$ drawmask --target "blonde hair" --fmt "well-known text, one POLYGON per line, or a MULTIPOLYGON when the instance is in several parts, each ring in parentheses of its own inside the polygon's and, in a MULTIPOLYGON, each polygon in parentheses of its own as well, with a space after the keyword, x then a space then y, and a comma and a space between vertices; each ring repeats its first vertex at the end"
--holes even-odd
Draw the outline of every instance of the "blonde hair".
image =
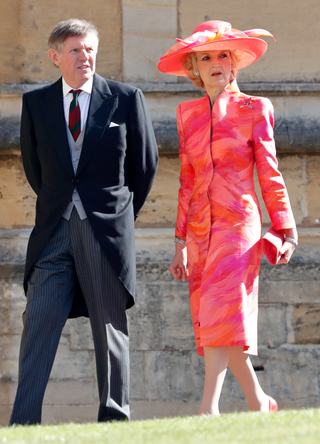
MULTIPOLYGON (((198 70, 197 63, 197 55, 200 56, 206 52, 194 52, 187 53, 186 59, 182 62, 182 67, 186 70, 189 78, 193 83, 196 87, 200 87, 205 90, 205 86, 203 81, 199 75, 195 75, 195 71, 198 70)), ((227 51, 230 53, 231 63, 232 65, 230 81, 234 80, 237 76, 238 72, 237 67, 239 62, 239 58, 236 53, 236 51, 227 51)))

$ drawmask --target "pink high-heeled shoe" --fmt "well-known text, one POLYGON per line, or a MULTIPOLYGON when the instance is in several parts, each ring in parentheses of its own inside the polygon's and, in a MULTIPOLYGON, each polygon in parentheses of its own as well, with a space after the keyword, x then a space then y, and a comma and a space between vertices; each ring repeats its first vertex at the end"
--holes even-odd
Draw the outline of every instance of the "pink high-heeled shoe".
POLYGON ((271 397, 267 395, 269 400, 269 412, 276 412, 278 409, 278 405, 276 401, 271 397))

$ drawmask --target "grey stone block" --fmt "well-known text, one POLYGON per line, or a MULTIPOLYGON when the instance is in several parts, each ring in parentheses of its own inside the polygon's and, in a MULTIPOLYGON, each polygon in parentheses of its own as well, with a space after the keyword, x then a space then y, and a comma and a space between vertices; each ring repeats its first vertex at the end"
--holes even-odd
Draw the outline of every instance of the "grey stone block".
POLYGON ((0 334, 21 334, 22 328, 22 314, 25 308, 26 300, 22 286, 24 266, 20 265, 0 264, 0 334))
MULTIPOLYGON (((174 279, 169 271, 169 267, 170 263, 168 259, 165 260, 167 261, 163 263, 157 262, 159 263, 151 263, 145 262, 137 263, 137 281, 142 283, 143 282, 148 282, 148 283, 160 281, 173 281, 174 279)), ((174 281, 178 284, 180 282, 174 281)), ((139 295, 139 293, 136 294, 139 295)))
POLYGON ((149 351, 145 353, 145 366, 144 373, 145 371, 146 391, 146 399, 150 401, 164 401, 170 399, 170 386, 168 373, 169 373, 168 353, 159 351, 149 351))
POLYGON ((63 379, 91 379, 95 377, 94 353, 89 350, 72 350, 70 346, 70 341, 68 337, 62 336, 60 342, 50 378, 58 380, 63 379))
POLYGON ((81 317, 76 319, 69 319, 65 326, 62 334, 70 335, 70 345, 72 350, 94 350, 94 347, 90 322, 88 318, 81 317))
POLYGON ((168 417, 183 416, 188 416, 197 415, 200 405, 200 401, 185 402, 165 401, 135 401, 131 402, 131 416, 133 420, 140 420, 160 418, 168 417))
POLYGON ((221 397, 221 408, 224 404, 224 409, 226 409, 226 406, 234 403, 234 409, 230 411, 233 411, 239 409, 239 405, 243 405, 247 404, 245 395, 237 380, 236 379, 229 369, 228 369, 225 380, 222 390, 221 397))
POLYGON ((281 304, 259 304, 258 327, 258 343, 273 348, 279 347, 282 344, 287 342, 287 333, 286 310, 286 306, 281 304))
POLYGON ((293 257, 289 264, 285 265, 272 266, 266 262, 262 263, 260 270, 260 279, 263 280, 277 282, 281 282, 286 281, 290 282, 295 281, 295 282, 306 281, 320 281, 320 263, 312 261, 313 262, 304 260, 301 263, 301 259, 294 256, 293 257))
POLYGON ((258 377, 266 393, 273 396, 280 401, 283 407, 291 405, 294 400, 304 400, 305 407, 309 407, 309 402, 314 399, 319 397, 319 370, 320 346, 298 346, 285 344, 277 349, 269 349, 263 346, 259 347, 259 356, 251 358, 254 365, 264 368, 264 371, 258 373, 258 377))
POLYGON ((10 334, 8 335, 0 335, 0 374, 2 379, 7 380, 11 380, 16 381, 18 378, 18 360, 21 335, 14 335, 10 334))
POLYGON ((193 352, 188 351, 169 353, 167 358, 169 366, 168 380, 170 389, 170 400, 180 402, 188 402, 199 399, 199 390, 195 383, 196 378, 199 376, 199 368, 192 366, 192 356, 193 352))
POLYGON ((303 303, 314 303, 320 301, 320 285, 319 281, 290 281, 287 280, 283 281, 260 281, 259 292, 259 301, 266 303, 300 304, 303 303))
POLYGON ((182 284, 178 285, 174 282, 170 283, 162 284, 161 289, 161 296, 163 300, 163 318, 164 318, 162 334, 163 340, 163 349, 182 350, 195 350, 195 342, 192 323, 189 296, 188 284, 182 284))
POLYGON ((273 267, 269 264, 261 264, 260 275, 259 298, 260 302, 289 304, 310 303, 319 301, 320 293, 320 266, 316 256, 302 262, 300 257, 294 258, 293 262, 285 266, 279 266, 273 267))
POLYGON ((8 288, 12 285, 22 286, 23 281, 24 269, 24 264, 0 263, 0 280, 2 284, 0 288, 0 297, 6 297, 6 292, 8 288))
MULTIPOLYGON (((15 335, 21 335, 23 327, 22 314, 25 309, 26 303, 26 299, 23 293, 20 298, 16 297, 11 299, 5 298, 0 298, 0 335, 14 334, 15 335)), ((16 288, 12 288, 12 292, 14 292, 16 288)), ((18 288, 19 292, 20 294, 20 288, 18 288)))
POLYGON ((192 371, 195 390, 194 393, 194 399, 199 402, 202 398, 203 390, 204 387, 205 371, 204 356, 200 356, 198 355, 196 350, 190 352, 191 371, 192 371))
MULTIPOLYGON (((31 231, 30 229, 11 229, 7 230, 0 230, 0 263, 5 264, 24 264, 26 254, 28 239, 30 235, 31 231)), ((1 152, 1 145, 0 150, 1 152)))
POLYGON ((199 399, 199 374, 204 370, 194 365, 193 355, 195 352, 186 351, 184 352, 173 352, 167 351, 159 352, 145 352, 145 374, 147 399, 151 401, 164 401, 168 400, 172 401, 177 400, 187 402, 199 399))
POLYGON ((79 423, 96 422, 97 420, 99 404, 96 401, 94 404, 76 405, 44 405, 42 413, 42 424, 52 424, 67 423, 72 422, 79 423))
POLYGON ((0 151, 15 150, 19 149, 20 138, 19 136, 20 118, 17 116, 0 116, 0 135, 1 133, 0 142, 0 151))
POLYGON ((130 400, 142 400, 146 399, 146 390, 145 367, 145 351, 130 351, 130 369, 131 367, 130 376, 131 374, 130 383, 130 400))
POLYGON ((94 398, 93 394, 94 386, 92 380, 89 380, 61 380, 57 381, 53 380, 50 380, 47 387, 44 399, 44 405, 71 405, 94 404, 94 398))
POLYGON ((130 346, 132 350, 155 350, 162 349, 162 342, 163 318, 162 305, 163 303, 160 291, 160 285, 155 283, 138 283, 137 288, 137 301, 135 306, 128 311, 128 315, 130 328, 130 346))

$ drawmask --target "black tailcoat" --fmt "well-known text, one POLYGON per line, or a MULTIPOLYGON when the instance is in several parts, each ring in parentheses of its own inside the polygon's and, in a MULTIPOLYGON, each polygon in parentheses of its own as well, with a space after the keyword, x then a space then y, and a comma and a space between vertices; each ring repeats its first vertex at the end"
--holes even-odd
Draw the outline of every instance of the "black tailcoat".
MULTIPOLYGON (((73 170, 68 141, 63 106, 62 79, 52 84, 27 93, 23 96, 23 106, 21 124, 21 144, 22 158, 27 178, 37 196, 35 226, 30 237, 27 253, 25 275, 25 291, 29 273, 72 198, 74 187, 78 190, 81 200, 94 233, 110 263, 132 297, 130 306, 134 304, 135 274, 134 222, 150 191, 157 168, 158 154, 151 121, 143 96, 140 90, 128 85, 105 79, 95 73, 83 145, 76 175, 73 170), (110 127, 111 122, 120 125, 110 127)), ((78 285, 70 318, 88 314, 78 285)))

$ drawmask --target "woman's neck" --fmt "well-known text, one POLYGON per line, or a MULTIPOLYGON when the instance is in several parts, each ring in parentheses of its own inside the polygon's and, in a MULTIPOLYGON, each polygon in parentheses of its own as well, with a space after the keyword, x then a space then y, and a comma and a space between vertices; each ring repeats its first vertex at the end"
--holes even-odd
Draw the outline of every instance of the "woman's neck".
POLYGON ((212 108, 215 102, 221 93, 228 87, 230 83, 229 83, 219 88, 208 88, 207 91, 208 96, 210 101, 211 107, 212 108))

